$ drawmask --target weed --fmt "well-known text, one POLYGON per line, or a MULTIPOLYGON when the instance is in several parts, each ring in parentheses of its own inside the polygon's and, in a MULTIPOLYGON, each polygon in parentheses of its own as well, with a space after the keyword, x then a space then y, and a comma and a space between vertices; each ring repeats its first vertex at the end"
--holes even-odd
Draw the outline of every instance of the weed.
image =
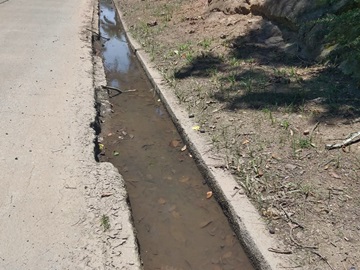
POLYGON ((235 67, 240 65, 240 63, 239 59, 238 59, 235 57, 234 57, 230 59, 230 65, 235 67))
POLYGON ((101 220, 101 225, 104 229, 104 231, 106 231, 110 229, 110 220, 108 216, 106 215, 102 215, 101 220))
POLYGON ((190 51, 189 52, 185 54, 185 56, 186 60, 190 63, 193 61, 194 57, 193 53, 194 52, 190 51))
POLYGON ((282 127, 286 130, 288 130, 288 129, 290 125, 289 121, 287 120, 283 120, 280 125, 282 127))
POLYGON ((269 115, 269 119, 271 120, 271 124, 274 125, 276 121, 275 122, 275 118, 274 118, 271 110, 267 108, 263 108, 262 110, 264 113, 269 115))
POLYGON ((245 88, 246 93, 251 93, 253 88, 253 83, 251 78, 247 78, 247 79, 241 81, 240 84, 241 85, 245 88))
POLYGON ((191 43, 187 42, 187 43, 180 44, 178 48, 179 52, 184 52, 190 50, 191 46, 191 43))
POLYGON ((211 47, 211 40, 209 39, 204 38, 206 39, 204 39, 197 44, 202 47, 206 50, 209 49, 210 45, 211 47))
POLYGON ((310 139, 305 138, 304 140, 304 138, 300 138, 298 141, 298 146, 302 149, 306 148, 310 148, 311 147, 311 143, 310 139))
POLYGON ((231 85, 233 88, 236 82, 236 74, 234 73, 232 73, 226 78, 231 85))

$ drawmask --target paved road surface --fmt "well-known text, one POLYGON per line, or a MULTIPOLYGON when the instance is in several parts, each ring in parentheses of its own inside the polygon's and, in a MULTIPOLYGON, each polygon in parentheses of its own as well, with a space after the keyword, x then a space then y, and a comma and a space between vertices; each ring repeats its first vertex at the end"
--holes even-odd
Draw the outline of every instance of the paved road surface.
POLYGON ((138 263, 131 226, 128 218, 129 214, 120 177, 109 164, 96 164, 93 157, 93 130, 89 127, 95 116, 94 106, 93 71, 89 31, 85 30, 91 26, 94 3, 90 0, 11 0, 4 2, 0 0, 0 190, 0 270, 39 269, 138 269, 138 263), (110 218, 111 229, 105 232, 101 227, 101 217, 104 215, 110 218), (100 199, 103 192, 113 192, 113 196, 100 199))

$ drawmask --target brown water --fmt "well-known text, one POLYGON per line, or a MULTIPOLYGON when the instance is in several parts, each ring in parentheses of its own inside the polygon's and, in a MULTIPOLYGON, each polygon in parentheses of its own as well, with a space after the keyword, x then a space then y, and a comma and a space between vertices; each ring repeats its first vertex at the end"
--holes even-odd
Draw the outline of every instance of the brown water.
POLYGON ((105 154, 99 160, 112 162, 124 177, 130 200, 134 223, 140 248, 140 255, 146 270, 163 269, 191 269, 195 270, 206 269, 253 269, 221 209, 214 198, 206 199, 209 189, 187 150, 181 149, 184 145, 166 110, 152 90, 152 86, 129 48, 123 30, 110 0, 100 0, 100 32, 103 37, 111 38, 107 41, 103 38, 103 58, 108 85, 120 88, 122 90, 137 90, 117 95, 117 91, 110 91, 110 101, 113 105, 114 112, 109 121, 105 123, 111 132, 104 135, 105 154))

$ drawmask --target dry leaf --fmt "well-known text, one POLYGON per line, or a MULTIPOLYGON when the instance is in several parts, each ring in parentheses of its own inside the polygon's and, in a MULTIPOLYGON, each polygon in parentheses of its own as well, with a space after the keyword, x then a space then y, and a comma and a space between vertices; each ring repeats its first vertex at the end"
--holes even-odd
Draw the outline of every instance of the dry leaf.
POLYGON ((260 178, 261 177, 264 175, 263 171, 260 169, 259 168, 258 173, 256 177, 260 178))
POLYGON ((169 146, 173 147, 174 148, 178 147, 180 145, 181 141, 177 139, 172 140, 169 144, 169 146))
POLYGON ((241 143, 244 145, 250 143, 250 141, 246 139, 247 140, 245 140, 241 143))
POLYGON ((158 201, 159 204, 164 205, 166 202, 167 201, 163 198, 159 198, 158 201))
POLYGON ((206 195, 206 197, 207 199, 211 198, 213 194, 212 191, 208 191, 206 195))
POLYGON ((200 126, 193 126, 192 129, 196 131, 200 130, 200 126))
POLYGON ((182 176, 179 181, 182 183, 185 183, 189 181, 190 177, 188 176, 182 176))
POLYGON ((187 148, 187 146, 185 144, 181 149, 182 152, 186 150, 187 148))
POLYGON ((341 179, 341 177, 337 174, 334 172, 329 172, 330 176, 332 176, 332 177, 337 179, 341 179))

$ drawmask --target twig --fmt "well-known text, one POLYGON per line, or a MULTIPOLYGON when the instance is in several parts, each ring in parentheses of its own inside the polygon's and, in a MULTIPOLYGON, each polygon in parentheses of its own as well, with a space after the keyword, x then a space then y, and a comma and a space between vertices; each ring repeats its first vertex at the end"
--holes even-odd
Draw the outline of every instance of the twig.
POLYGON ((324 147, 328 150, 343 148, 347 146, 360 141, 360 131, 353 133, 349 135, 347 139, 340 143, 336 144, 329 144, 324 147))
POLYGON ((293 252, 289 250, 281 250, 272 248, 268 248, 268 251, 280 254, 292 254, 293 252))
POLYGON ((305 249, 318 249, 318 247, 314 246, 305 246, 296 241, 293 236, 293 230, 299 226, 297 226, 290 229, 290 235, 289 235, 291 240, 298 246, 305 249))
POLYGON ((304 226, 303 226, 296 221, 291 218, 290 216, 280 204, 280 207, 288 219, 288 220, 302 229, 304 229, 304 226))
POLYGON ((312 139, 314 131, 316 130, 320 123, 321 122, 317 122, 313 128, 310 133, 310 139, 312 139))
POLYGON ((312 253, 316 255, 328 265, 330 269, 334 270, 334 268, 329 264, 328 260, 319 253, 315 251, 311 251, 312 253))
POLYGON ((102 88, 109 90, 113 90, 119 93, 120 94, 130 92, 134 92, 138 90, 134 89, 126 90, 121 90, 118 88, 110 86, 101 85, 102 88))
POLYGON ((1 2, 0 3, 1 4, 2 4, 9 1, 10 0, 5 0, 1 2))
POLYGON ((110 40, 110 38, 104 37, 100 34, 93 30, 88 28, 85 29, 91 32, 95 35, 97 35, 97 36, 106 40, 110 40))

